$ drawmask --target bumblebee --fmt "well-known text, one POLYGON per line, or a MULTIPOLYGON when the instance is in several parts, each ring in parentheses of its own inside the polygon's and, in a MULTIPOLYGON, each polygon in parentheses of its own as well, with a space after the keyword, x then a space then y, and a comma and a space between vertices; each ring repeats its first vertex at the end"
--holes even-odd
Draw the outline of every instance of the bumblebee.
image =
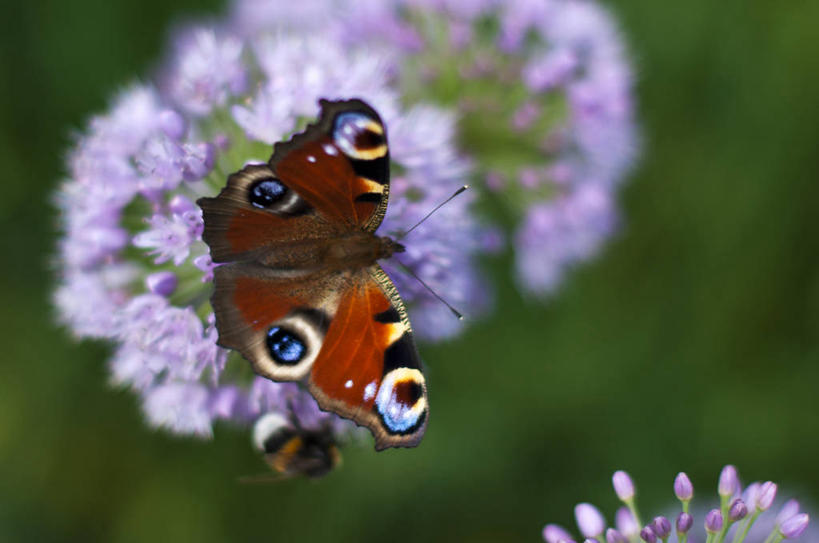
POLYGON ((334 433, 329 424, 316 429, 305 429, 291 411, 290 421, 281 414, 272 412, 264 415, 255 422, 253 430, 253 442, 256 449, 263 453, 264 459, 274 472, 284 478, 303 476, 317 478, 324 476, 340 464, 341 459, 334 433))

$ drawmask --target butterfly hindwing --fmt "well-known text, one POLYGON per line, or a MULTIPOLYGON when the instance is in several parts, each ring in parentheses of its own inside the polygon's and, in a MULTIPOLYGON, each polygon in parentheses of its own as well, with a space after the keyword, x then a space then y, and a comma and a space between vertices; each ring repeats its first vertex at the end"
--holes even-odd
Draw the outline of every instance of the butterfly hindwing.
POLYGON ((321 407, 368 427, 376 437, 376 448, 416 445, 425 430, 428 414, 426 386, 419 357, 403 305, 390 280, 379 266, 350 274, 284 277, 260 265, 238 263, 218 267, 215 271, 216 291, 213 298, 220 345, 237 350, 250 361, 256 373, 277 381, 298 381, 306 378, 311 392, 321 407))
POLYGON ((311 392, 321 406, 369 428, 375 436, 377 450, 388 447, 416 445, 423 435, 428 417, 428 404, 426 386, 420 360, 403 304, 393 284, 378 265, 358 273, 356 288, 348 290, 341 298, 332 323, 325 336, 322 350, 314 362, 308 383, 311 392))
POLYGON ((344 279, 344 275, 296 274, 281 273, 256 263, 233 263, 217 267, 214 271, 215 292, 212 298, 220 345, 239 352, 250 362, 255 372, 276 381, 299 381, 307 376, 322 347, 324 337, 333 318, 344 279))

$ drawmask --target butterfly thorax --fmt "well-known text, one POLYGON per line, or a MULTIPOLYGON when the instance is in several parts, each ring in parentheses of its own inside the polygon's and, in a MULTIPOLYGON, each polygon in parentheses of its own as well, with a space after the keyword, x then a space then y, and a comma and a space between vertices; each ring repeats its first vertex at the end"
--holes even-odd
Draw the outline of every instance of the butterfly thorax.
POLYGON ((328 269, 359 269, 371 266, 379 260, 388 258, 397 252, 404 252, 404 246, 388 237, 377 236, 370 232, 364 231, 357 231, 343 237, 330 240, 328 249, 325 255, 324 267, 328 269))

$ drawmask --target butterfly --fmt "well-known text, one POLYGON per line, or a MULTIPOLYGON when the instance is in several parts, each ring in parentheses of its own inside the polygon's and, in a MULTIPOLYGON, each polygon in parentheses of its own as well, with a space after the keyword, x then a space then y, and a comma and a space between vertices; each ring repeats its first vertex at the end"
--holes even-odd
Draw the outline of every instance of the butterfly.
POLYGON ((317 429, 307 429, 302 426, 293 412, 291 411, 290 421, 278 412, 271 412, 264 415, 255 422, 253 430, 253 442, 256 449, 262 452, 267 463, 276 472, 273 478, 262 476, 244 478, 248 482, 260 481, 264 482, 299 476, 314 478, 322 477, 340 464, 341 458, 332 429, 328 423, 317 429))
POLYGON ((386 128, 376 111, 358 98, 344 101, 319 100, 320 118, 288 141, 276 143, 268 164, 250 165, 229 176, 226 187, 214 198, 201 198, 197 202, 203 211, 204 237, 215 263, 213 303, 219 346, 236 350, 251 363, 255 373, 276 381, 302 381, 321 407, 366 427, 374 434, 376 449, 417 446, 424 433, 429 413, 426 383, 404 303, 378 261, 404 251, 400 242, 374 234, 385 216, 389 192, 389 153, 386 128))

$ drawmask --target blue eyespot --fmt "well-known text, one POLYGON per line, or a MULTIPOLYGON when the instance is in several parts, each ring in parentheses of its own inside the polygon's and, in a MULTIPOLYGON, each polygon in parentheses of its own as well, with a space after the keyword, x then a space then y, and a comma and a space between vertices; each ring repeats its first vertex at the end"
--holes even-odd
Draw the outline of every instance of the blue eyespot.
POLYGON ((427 404, 424 394, 423 377, 419 370, 411 368, 403 367, 391 371, 384 376, 375 399, 375 407, 388 433, 403 435, 411 434, 417 431, 425 422, 427 414, 427 404))
POLYGON ((333 133, 335 142, 345 154, 353 158, 362 158, 371 159, 378 158, 386 152, 386 140, 381 125, 370 117, 358 112, 346 112, 338 115, 335 120, 333 133), (383 147, 383 152, 379 152, 374 156, 368 156, 367 154, 383 147))
POLYGON ((262 208, 266 208, 277 202, 283 198, 287 191, 287 187, 278 180, 271 178, 267 178, 256 181, 252 184, 249 191, 249 196, 251 204, 256 207, 262 208))
POLYGON ((272 357, 277 363, 285 365, 295 365, 303 358, 307 350, 304 341, 297 334, 278 326, 274 326, 269 329, 267 336, 267 346, 272 357))

